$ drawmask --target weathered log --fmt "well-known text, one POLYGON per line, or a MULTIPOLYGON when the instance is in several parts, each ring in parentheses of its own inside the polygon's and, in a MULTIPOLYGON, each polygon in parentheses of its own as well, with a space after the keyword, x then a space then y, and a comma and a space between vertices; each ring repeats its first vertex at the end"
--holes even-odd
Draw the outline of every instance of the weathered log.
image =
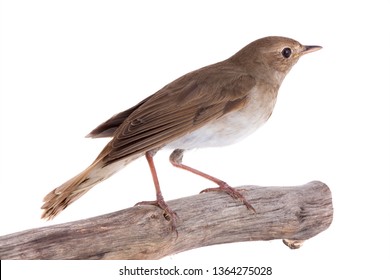
POLYGON ((169 221, 165 218, 161 209, 153 206, 137 206, 97 217, 51 226, 28 230, 0 237, 0 259, 158 259, 168 255, 208 245, 246 241, 281 239, 291 248, 299 248, 303 241, 313 237, 330 226, 333 216, 332 199, 330 189, 323 183, 314 181, 301 186, 291 187, 269 187, 245 186, 238 188, 256 210, 256 214, 250 211, 239 201, 233 199, 224 193, 212 192, 174 200, 167 202, 178 215, 177 234, 171 230, 169 221))

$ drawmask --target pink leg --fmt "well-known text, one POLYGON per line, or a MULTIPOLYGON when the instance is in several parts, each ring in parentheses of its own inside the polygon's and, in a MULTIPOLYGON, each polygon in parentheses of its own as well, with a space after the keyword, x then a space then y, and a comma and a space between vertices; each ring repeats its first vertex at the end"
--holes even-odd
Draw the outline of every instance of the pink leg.
POLYGON ((183 152, 185 151, 177 148, 170 156, 170 162, 176 167, 189 171, 193 173, 209 180, 217 184, 220 187, 214 188, 209 188, 202 191, 201 193, 205 192, 218 191, 222 191, 230 195, 232 198, 240 200, 249 210, 256 212, 252 205, 247 201, 243 195, 233 188, 229 186, 226 182, 207 174, 186 165, 182 164, 183 152))
POLYGON ((153 157, 155 153, 154 151, 148 151, 145 155, 149 165, 152 175, 156 191, 156 200, 154 201, 143 201, 136 204, 137 205, 152 205, 156 206, 160 208, 165 211, 164 215, 167 219, 168 216, 171 222, 172 230, 173 230, 177 233, 176 224, 177 220, 177 216, 176 215, 173 211, 166 203, 162 195, 162 194, 155 167, 153 159, 153 157))

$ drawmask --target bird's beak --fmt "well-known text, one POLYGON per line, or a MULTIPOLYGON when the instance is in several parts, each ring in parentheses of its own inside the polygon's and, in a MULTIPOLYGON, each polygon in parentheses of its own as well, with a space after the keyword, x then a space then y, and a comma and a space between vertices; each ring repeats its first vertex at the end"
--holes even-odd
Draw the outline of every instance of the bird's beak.
POLYGON ((300 51, 300 55, 302 55, 316 51, 322 49, 322 47, 320 46, 303 46, 303 48, 301 52, 300 51))

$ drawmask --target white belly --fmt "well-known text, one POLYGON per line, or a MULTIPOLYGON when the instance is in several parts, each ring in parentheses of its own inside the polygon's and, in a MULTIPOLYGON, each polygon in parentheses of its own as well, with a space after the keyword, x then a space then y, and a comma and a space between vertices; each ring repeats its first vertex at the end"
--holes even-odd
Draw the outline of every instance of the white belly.
POLYGON ((175 149, 190 149, 206 147, 213 147, 229 145, 238 142, 252 133, 268 120, 276 102, 276 93, 264 94, 257 92, 249 96, 251 96, 250 100, 245 107, 237 111, 231 112, 215 120, 208 123, 204 126, 172 142, 165 146, 166 148, 175 149))

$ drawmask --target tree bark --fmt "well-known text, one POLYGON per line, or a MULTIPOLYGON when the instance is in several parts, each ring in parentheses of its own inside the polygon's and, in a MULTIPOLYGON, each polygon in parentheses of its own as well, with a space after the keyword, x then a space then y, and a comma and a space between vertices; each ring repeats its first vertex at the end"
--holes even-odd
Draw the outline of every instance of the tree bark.
POLYGON ((291 248, 299 248, 304 240, 311 238, 329 227, 333 217, 333 210, 331 192, 324 183, 314 181, 301 186, 289 187, 271 187, 245 186, 238 188, 256 210, 256 213, 250 211, 240 202, 221 192, 211 192, 169 201, 168 204, 178 215, 177 232, 171 230, 170 223, 164 216, 162 210, 153 206, 137 206, 97 217, 46 227, 28 230, 0 237, 0 259, 157 259, 191 249, 216 244, 247 241, 281 239, 291 248))

